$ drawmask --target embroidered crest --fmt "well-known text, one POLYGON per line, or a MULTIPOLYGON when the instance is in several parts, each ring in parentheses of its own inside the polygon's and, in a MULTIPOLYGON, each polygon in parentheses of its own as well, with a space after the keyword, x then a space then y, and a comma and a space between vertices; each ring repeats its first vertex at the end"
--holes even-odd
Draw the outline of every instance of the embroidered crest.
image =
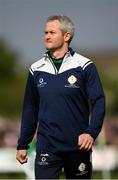
POLYGON ((78 170, 82 172, 85 170, 86 166, 84 163, 82 163, 78 166, 78 170))
POLYGON ((68 78, 68 82, 72 85, 76 83, 75 82, 77 81, 77 78, 73 75, 72 75, 68 78))

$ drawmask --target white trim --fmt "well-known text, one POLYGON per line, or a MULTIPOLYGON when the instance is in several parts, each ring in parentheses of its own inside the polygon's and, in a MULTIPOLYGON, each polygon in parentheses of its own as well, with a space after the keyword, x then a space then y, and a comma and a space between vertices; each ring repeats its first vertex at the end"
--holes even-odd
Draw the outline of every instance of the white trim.
POLYGON ((33 72, 30 67, 29 70, 30 71, 33 76, 34 74, 33 72))
MULTIPOLYGON (((64 60, 63 61, 59 71, 58 74, 60 74, 64 72, 73 68, 81 67, 84 70, 89 64, 94 63, 91 60, 77 53, 76 53, 72 56, 65 56, 64 60)), ((35 70, 36 71, 40 71, 45 72, 50 74, 54 74, 55 76, 55 70, 53 66, 48 57, 49 56, 45 57, 44 57, 32 64, 30 68, 30 71, 33 76, 35 70)))
POLYGON ((83 68, 83 70, 90 64, 94 62, 88 62, 83 68))

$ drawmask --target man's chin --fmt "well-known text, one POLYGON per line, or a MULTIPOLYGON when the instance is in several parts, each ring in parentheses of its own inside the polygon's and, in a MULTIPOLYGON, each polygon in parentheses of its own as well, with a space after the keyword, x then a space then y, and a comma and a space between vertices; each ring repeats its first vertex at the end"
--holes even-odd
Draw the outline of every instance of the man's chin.
POLYGON ((47 50, 50 50, 52 48, 46 47, 47 50))
POLYGON ((45 48, 49 51, 54 51, 56 49, 51 47, 47 47, 45 48))

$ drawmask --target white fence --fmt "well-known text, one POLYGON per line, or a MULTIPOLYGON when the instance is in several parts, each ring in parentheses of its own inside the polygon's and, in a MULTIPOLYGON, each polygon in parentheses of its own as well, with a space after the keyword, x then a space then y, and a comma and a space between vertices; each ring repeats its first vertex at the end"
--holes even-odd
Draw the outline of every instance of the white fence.
MULTIPOLYGON (((18 172, 25 172, 28 178, 33 178, 34 176, 33 172, 34 173, 33 169, 34 165, 34 161, 35 153, 32 153, 29 157, 28 163, 23 165, 21 165, 18 161, 17 163, 16 156, 16 150, 11 148, 0 148, 0 173, 18 172)), ((104 172, 105 171, 109 171, 115 169, 117 166, 118 168, 118 156, 117 149, 112 146, 107 146, 103 147, 100 148, 98 147, 93 147, 92 159, 93 165, 93 170, 99 170, 104 172)), ((108 177, 108 174, 107 175, 108 177)))

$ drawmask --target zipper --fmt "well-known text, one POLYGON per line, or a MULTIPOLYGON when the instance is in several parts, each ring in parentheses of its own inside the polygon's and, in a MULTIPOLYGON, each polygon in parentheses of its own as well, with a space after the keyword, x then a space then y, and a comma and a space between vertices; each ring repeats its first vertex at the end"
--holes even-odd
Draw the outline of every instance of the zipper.
MULTIPOLYGON (((58 72, 61 70, 59 68, 59 71, 57 69, 52 59, 48 56, 47 57, 48 59, 51 63, 54 69, 55 73, 55 75, 58 75, 58 72)), ((65 62, 65 57, 67 56, 65 56, 61 65, 62 66, 65 62)))
POLYGON ((55 75, 58 75, 58 71, 55 65, 50 57, 48 55, 48 58, 52 65, 54 69, 55 73, 55 75))

